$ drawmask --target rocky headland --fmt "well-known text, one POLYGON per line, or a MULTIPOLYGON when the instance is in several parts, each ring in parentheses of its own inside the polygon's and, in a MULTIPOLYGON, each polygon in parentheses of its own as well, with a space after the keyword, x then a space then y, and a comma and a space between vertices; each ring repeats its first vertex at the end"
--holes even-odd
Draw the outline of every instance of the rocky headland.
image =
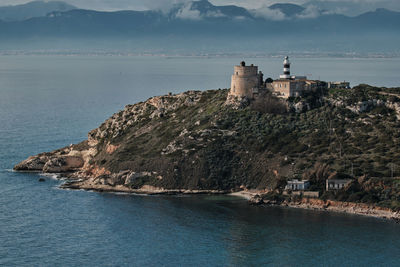
POLYGON ((17 171, 33 171, 49 173, 60 173, 69 178, 62 188, 154 194, 185 194, 254 192, 242 194, 249 196, 258 203, 284 205, 294 207, 343 211, 366 215, 377 214, 387 218, 400 218, 400 181, 395 166, 400 166, 399 101, 397 89, 378 88, 364 85, 351 89, 333 90, 317 96, 310 95, 286 101, 278 100, 271 96, 252 102, 245 99, 228 98, 228 90, 190 91, 179 94, 154 97, 143 102, 127 106, 107 120, 99 127, 89 132, 87 140, 64 148, 30 157, 13 168, 17 171), (287 192, 283 194, 286 181, 294 178, 311 180, 311 190, 320 192, 320 199, 299 198, 287 192), (351 183, 343 189, 335 192, 325 190, 325 179, 342 178, 353 179, 351 183))

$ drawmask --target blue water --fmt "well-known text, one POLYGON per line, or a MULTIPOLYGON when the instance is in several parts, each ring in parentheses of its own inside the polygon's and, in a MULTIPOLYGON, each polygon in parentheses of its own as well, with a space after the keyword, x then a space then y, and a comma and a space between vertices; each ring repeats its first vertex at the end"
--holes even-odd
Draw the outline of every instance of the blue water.
MULTIPOLYGON (((363 266, 367 265, 400 266, 400 225, 393 222, 359 216, 279 208, 252 207, 240 199, 217 196, 175 197, 156 197, 109 194, 57 189, 60 181, 47 177, 44 183, 38 183, 39 174, 16 173, 9 171, 13 165, 31 155, 65 146, 85 139, 88 132, 126 104, 144 100, 152 96, 191 89, 228 88, 232 65, 241 60, 236 58, 213 59, 197 59, 141 57, 0 56, 0 266, 187 266, 256 266, 260 265, 283 266, 363 266)), ((400 66, 400 59, 359 60, 343 59, 297 59, 292 69, 300 74, 318 73, 321 79, 344 80, 387 86, 400 85, 397 71, 400 66)), ((280 59, 255 59, 251 61, 261 66, 265 73, 279 74, 280 59)))

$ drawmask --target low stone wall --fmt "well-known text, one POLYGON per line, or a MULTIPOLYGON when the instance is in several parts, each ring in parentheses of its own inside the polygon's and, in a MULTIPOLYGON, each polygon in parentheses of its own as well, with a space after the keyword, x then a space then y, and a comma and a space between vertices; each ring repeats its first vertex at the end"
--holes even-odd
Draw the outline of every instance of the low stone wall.
POLYGON ((317 191, 293 191, 291 192, 285 191, 284 190, 283 195, 296 196, 301 196, 307 198, 318 198, 319 196, 319 192, 317 191))
POLYGON ((319 196, 319 191, 305 191, 307 192, 303 192, 303 196, 309 198, 318 198, 319 196))

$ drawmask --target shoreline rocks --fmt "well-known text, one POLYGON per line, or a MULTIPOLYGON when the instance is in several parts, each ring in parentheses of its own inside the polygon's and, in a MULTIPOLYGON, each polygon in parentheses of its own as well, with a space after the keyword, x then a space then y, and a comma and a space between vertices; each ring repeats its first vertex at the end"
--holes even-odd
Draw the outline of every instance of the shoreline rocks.
POLYGON ((275 206, 293 208, 297 208, 318 211, 334 212, 366 216, 371 217, 392 220, 400 224, 400 212, 395 212, 389 209, 362 203, 344 202, 329 200, 325 201, 320 199, 307 198, 303 198, 296 202, 288 201, 278 202, 276 201, 266 200, 262 198, 263 191, 257 191, 259 192, 244 190, 245 191, 236 192, 229 195, 245 198, 248 201, 250 205, 261 206, 275 206))
POLYGON ((325 201, 318 199, 303 199, 298 203, 286 203, 288 207, 305 209, 322 211, 335 212, 350 214, 360 215, 378 218, 385 219, 393 220, 399 223, 400 219, 400 213, 392 211, 392 210, 372 205, 361 203, 344 202, 336 201, 329 200, 325 201))
POLYGON ((138 189, 130 188, 126 186, 122 185, 113 186, 104 184, 91 184, 86 181, 78 180, 70 180, 61 185, 60 188, 64 189, 81 190, 101 192, 120 193, 128 193, 146 195, 174 195, 185 194, 189 195, 210 194, 228 194, 228 191, 220 190, 200 190, 178 189, 167 189, 161 188, 145 185, 138 189))

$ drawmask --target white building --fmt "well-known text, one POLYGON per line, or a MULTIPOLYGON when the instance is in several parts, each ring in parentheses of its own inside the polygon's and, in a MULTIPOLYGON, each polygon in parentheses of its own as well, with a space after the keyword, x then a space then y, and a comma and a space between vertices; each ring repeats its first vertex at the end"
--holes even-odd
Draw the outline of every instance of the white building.
POLYGON ((296 179, 295 180, 287 181, 287 184, 285 188, 287 190, 297 191, 300 190, 305 190, 309 188, 310 186, 310 182, 307 180, 302 180, 300 181, 296 179))
POLYGON ((327 179, 326 182, 326 189, 327 191, 332 190, 339 190, 343 188, 351 182, 353 180, 347 179, 327 179))
POLYGON ((268 86, 270 90, 272 90, 275 95, 282 98, 296 97, 301 96, 304 91, 308 88, 306 84, 308 80, 306 76, 301 76, 291 75, 290 68, 291 64, 287 55, 283 62, 283 74, 279 76, 280 78, 274 81, 268 86))

